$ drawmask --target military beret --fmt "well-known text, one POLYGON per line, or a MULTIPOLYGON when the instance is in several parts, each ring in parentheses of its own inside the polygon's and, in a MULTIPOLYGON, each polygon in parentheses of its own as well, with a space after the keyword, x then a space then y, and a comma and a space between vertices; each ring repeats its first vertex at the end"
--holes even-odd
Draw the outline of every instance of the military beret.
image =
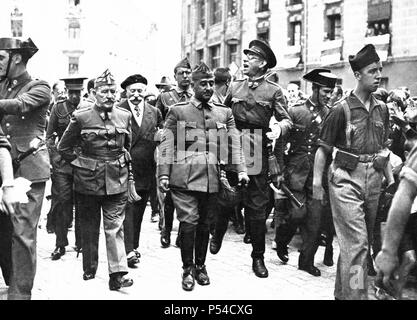
POLYGON ((259 40, 252 40, 249 45, 249 49, 245 49, 244 54, 252 53, 256 55, 260 56, 265 59, 268 68, 272 68, 276 66, 277 62, 276 58, 274 53, 270 47, 266 42, 259 40))
POLYGON ((189 61, 187 57, 183 59, 175 66, 174 71, 175 74, 177 70, 179 68, 184 68, 191 69, 191 66, 189 61))
POLYGON ((38 50, 38 49, 31 39, 32 38, 29 38, 25 41, 15 38, 0 38, 0 50, 8 50, 12 51, 25 53, 28 58, 31 58, 38 50))
POLYGON ((196 66, 192 73, 192 80, 194 81, 204 79, 211 78, 215 77, 214 76, 212 71, 203 61, 200 65, 196 66))
POLYGON ((85 77, 68 77, 70 78, 65 78, 59 79, 65 82, 65 87, 69 90, 83 90, 83 83, 85 79, 88 79, 85 77))
POLYGON ((96 78, 94 84, 94 88, 97 88, 104 85, 113 85, 115 84, 115 80, 113 76, 107 68, 103 73, 103 74, 96 78))
POLYGON ((135 83, 141 83, 147 85, 148 83, 147 79, 141 75, 139 74, 135 74, 128 77, 121 83, 121 86, 125 91, 127 87, 128 86, 135 83))
POLYGON ((320 86, 328 87, 330 88, 334 88, 336 84, 337 80, 337 76, 331 73, 331 71, 327 69, 317 68, 318 69, 314 69, 303 76, 303 79, 307 81, 311 82, 320 86))
POLYGON ((358 71, 367 66, 375 62, 379 62, 381 60, 380 59, 376 51, 375 46, 371 44, 368 44, 360 50, 356 55, 351 55, 349 56, 349 60, 351 67, 353 71, 358 71))

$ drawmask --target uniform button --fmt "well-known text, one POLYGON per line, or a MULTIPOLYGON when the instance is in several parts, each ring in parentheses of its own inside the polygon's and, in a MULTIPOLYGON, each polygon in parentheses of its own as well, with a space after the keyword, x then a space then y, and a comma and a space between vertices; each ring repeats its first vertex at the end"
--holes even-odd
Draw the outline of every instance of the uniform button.
POLYGON ((22 116, 21 119, 24 120, 25 118, 25 116, 22 116))
POLYGON ((8 123, 6 123, 6 127, 9 127, 11 125, 8 123))
POLYGON ((8 88, 8 91, 11 92, 13 90, 10 88, 8 88))
POLYGON ((311 143, 313 141, 310 139, 307 141, 311 143))
POLYGON ((311 155, 311 152, 308 152, 308 155, 311 155))
POLYGON ((308 148, 311 149, 313 147, 309 145, 308 148))
POLYGON ((6 138, 9 139, 10 139, 10 135, 7 135, 6 138))

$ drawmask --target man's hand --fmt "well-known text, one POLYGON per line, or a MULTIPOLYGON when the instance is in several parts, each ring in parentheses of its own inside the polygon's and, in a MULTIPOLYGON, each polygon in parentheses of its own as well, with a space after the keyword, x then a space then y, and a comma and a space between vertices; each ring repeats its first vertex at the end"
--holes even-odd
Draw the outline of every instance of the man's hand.
POLYGON ((12 186, 2 187, 3 191, 2 200, 2 206, 6 214, 11 215, 13 215, 15 211, 15 205, 19 203, 18 202, 14 194, 14 187, 12 186))
POLYGON ((383 250, 381 250, 378 254, 375 261, 378 273, 377 276, 377 280, 382 282, 386 288, 392 292, 394 289, 392 283, 393 280, 398 280, 399 276, 397 271, 399 266, 399 260, 397 254, 391 254, 383 250))
POLYGON ((246 172, 239 172, 238 177, 239 183, 240 183, 245 186, 247 186, 249 183, 250 179, 246 172))
POLYGON ((279 138, 281 134, 281 128, 278 123, 271 125, 271 132, 267 132, 266 134, 267 138, 271 140, 275 140, 279 138))
POLYGON ((167 192, 170 190, 169 187, 169 178, 167 177, 161 177, 159 180, 159 186, 162 192, 166 193, 167 192))

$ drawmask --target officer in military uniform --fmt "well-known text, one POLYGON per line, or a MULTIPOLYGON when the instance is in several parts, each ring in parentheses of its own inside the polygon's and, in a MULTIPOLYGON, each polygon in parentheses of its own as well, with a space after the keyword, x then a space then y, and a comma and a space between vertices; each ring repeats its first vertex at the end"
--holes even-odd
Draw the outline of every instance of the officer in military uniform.
POLYGON ((209 217, 216 203, 216 194, 219 189, 219 179, 218 164, 222 157, 220 150, 222 146, 220 141, 227 141, 227 133, 232 137, 232 163, 236 164, 239 180, 247 183, 248 179, 244 165, 241 161, 241 154, 240 145, 231 110, 219 104, 209 102, 213 93, 214 77, 210 69, 203 63, 192 72, 192 79, 195 96, 188 102, 178 103, 170 109, 167 116, 160 148, 161 154, 158 165, 158 175, 161 188, 166 191, 170 188, 181 230, 181 254, 183 265, 182 288, 187 291, 194 290, 195 279, 199 285, 208 285, 210 282, 205 265, 206 256, 209 238, 209 217))
MULTIPOLYGON (((189 101, 193 94, 190 84, 191 66, 187 58, 183 58, 174 68, 174 77, 177 83, 177 86, 175 86, 168 91, 160 94, 155 105, 161 112, 163 119, 165 119, 170 107, 179 102, 185 102, 189 101)), ((164 203, 164 222, 161 232, 161 244, 163 248, 168 248, 171 242, 170 237, 172 229, 174 213, 174 207, 170 192, 167 192, 164 203)), ((179 245, 179 237, 177 236, 176 244, 179 245)))
MULTIPOLYGON (((282 135, 286 135, 293 125, 286 109, 286 100, 280 86, 266 78, 268 69, 276 66, 276 58, 271 48, 264 41, 254 40, 249 43, 249 49, 244 50, 245 56, 243 67, 243 71, 247 78, 233 82, 224 105, 231 107, 236 123, 236 127, 245 134, 243 139, 249 139, 249 148, 245 148, 246 142, 243 146, 250 180, 247 190, 247 198, 244 202, 245 212, 250 221, 250 227, 253 263, 252 268, 257 277, 268 278, 268 271, 265 266, 264 262, 266 223, 267 209, 270 199, 268 180, 268 160, 267 145, 269 140, 277 139, 282 135), (278 122, 269 131, 269 123, 273 115, 278 122), (251 154, 251 150, 255 150, 255 159, 251 154)), ((282 158, 282 154, 277 155, 282 158)))
POLYGON ((113 77, 107 69, 95 82, 95 92, 96 102, 93 106, 81 109, 75 112, 58 146, 58 150, 63 158, 73 166, 74 178, 74 185, 81 222, 84 280, 94 279, 97 270, 98 262, 98 247, 101 212, 103 212, 103 222, 106 241, 108 268, 110 276, 109 285, 110 290, 115 290, 132 285, 134 280, 124 277, 128 272, 127 261, 124 242, 123 225, 127 200, 129 152, 131 141, 131 114, 126 110, 114 107, 117 88, 113 77), (75 148, 80 145, 80 152, 75 154, 75 148))
POLYGON ((315 153, 318 147, 317 142, 323 120, 329 112, 328 104, 331 97, 332 91, 335 86, 337 78, 326 69, 315 69, 304 75, 303 79, 312 83, 312 95, 307 101, 296 104, 289 108, 288 112, 293 122, 293 126, 287 139, 290 144, 288 155, 284 157, 285 165, 285 180, 289 189, 305 205, 300 209, 287 200, 286 207, 289 213, 285 220, 281 218, 282 212, 276 211, 276 240, 278 256, 285 264, 288 260, 287 247, 299 226, 301 230, 302 242, 299 259, 299 268, 315 276, 321 276, 320 270, 314 266, 314 256, 318 246, 318 240, 321 222, 321 218, 324 208, 319 201, 312 199, 312 188, 314 161, 315 153))
POLYGON ((340 300, 356 300, 368 298, 368 252, 372 242, 373 231, 381 188, 382 178, 385 172, 387 181, 393 181, 392 170, 386 170, 389 165, 389 152, 386 148, 390 131, 388 110, 385 104, 373 96, 381 81, 382 64, 374 46, 368 44, 355 55, 348 58, 357 83, 356 88, 332 108, 323 123, 315 159, 313 185, 313 199, 322 200, 324 193, 322 179, 327 156, 331 153, 335 154, 328 171, 329 193, 333 219, 340 250, 340 254, 337 269, 334 297, 340 300))
MULTIPOLYGON (((68 99, 57 103, 52 107, 51 114, 47 129, 46 138, 52 166, 52 184, 51 189, 52 197, 52 201, 56 203, 54 228, 56 236, 56 247, 51 256, 53 260, 58 260, 61 256, 65 254, 65 248, 68 244, 67 234, 69 225, 72 220, 73 212, 73 171, 71 166, 59 154, 56 148, 57 143, 61 138, 70 121, 73 113, 77 108, 81 99, 81 92, 83 89, 83 81, 88 78, 66 78, 61 80, 65 82, 65 86, 68 92, 68 99)), ((81 247, 81 236, 79 228, 79 220, 76 215, 75 224, 75 245, 78 251, 81 247)))
POLYGON ((30 299, 36 270, 36 233, 42 205, 46 182, 50 176, 49 157, 46 147, 39 147, 45 134, 47 112, 51 97, 50 92, 50 87, 47 82, 40 80, 33 80, 26 70, 27 61, 39 50, 29 37, 25 42, 15 38, 0 38, 0 109, 1 125, 12 146, 11 153, 13 159, 33 147, 38 150, 24 159, 15 173, 15 177, 23 177, 32 182, 31 189, 28 194, 29 203, 18 206, 12 221, 13 225, 12 256, 12 271, 8 299, 30 299))

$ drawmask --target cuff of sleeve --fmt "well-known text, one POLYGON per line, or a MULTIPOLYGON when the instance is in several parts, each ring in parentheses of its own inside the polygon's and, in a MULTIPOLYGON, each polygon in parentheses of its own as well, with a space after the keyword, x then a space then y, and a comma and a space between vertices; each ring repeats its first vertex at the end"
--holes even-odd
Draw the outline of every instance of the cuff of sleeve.
POLYGON ((159 180, 164 179, 169 179, 169 176, 167 175, 161 175, 157 178, 159 178, 159 180))
POLYGON ((405 179, 411 183, 417 188, 417 173, 412 169, 408 167, 404 167, 401 172, 400 175, 400 179, 405 179))
POLYGON ((320 139, 318 139, 317 143, 319 147, 323 147, 328 153, 332 152, 332 151, 334 147, 334 146, 331 145, 320 139))

